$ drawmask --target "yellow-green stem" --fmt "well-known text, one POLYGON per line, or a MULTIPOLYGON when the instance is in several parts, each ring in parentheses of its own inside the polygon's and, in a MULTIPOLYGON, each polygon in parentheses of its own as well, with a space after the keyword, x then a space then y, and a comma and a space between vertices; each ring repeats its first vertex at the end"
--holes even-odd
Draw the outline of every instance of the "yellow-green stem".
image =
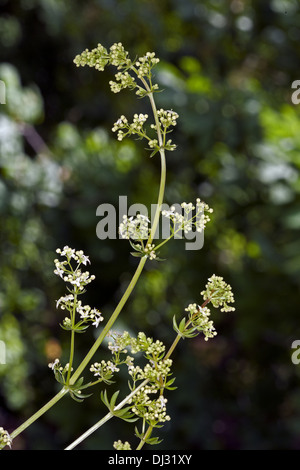
POLYGON ((47 411, 55 404, 64 396, 68 393, 68 389, 63 387, 56 395, 41 408, 27 420, 21 425, 12 432, 10 436, 13 439, 26 429, 28 427, 41 416, 47 411))
MULTIPOLYGON (((67 450, 71 450, 74 448, 100 427, 104 424, 109 420, 114 417, 114 415, 111 411, 100 420, 77 439, 66 448, 64 449, 67 450)), ((149 379, 146 379, 134 390, 123 400, 114 408, 114 411, 117 411, 130 401, 131 398, 143 387, 147 384, 148 380, 149 379)))
POLYGON ((70 385, 74 384, 80 375, 94 355, 109 331, 112 327, 129 297, 133 290, 139 278, 144 266, 147 259, 145 256, 140 261, 138 266, 132 279, 121 299, 119 303, 105 326, 97 339, 89 351, 72 376, 70 380, 70 385))
MULTIPOLYGON (((72 330, 70 356, 70 366, 67 380, 69 385, 73 385, 96 352, 108 332, 118 317, 121 311, 133 290, 140 276, 146 262, 147 258, 143 257, 140 261, 138 266, 132 279, 115 310, 104 328, 92 347, 89 351, 72 376, 70 378, 71 366, 74 355, 74 332, 72 330)), ((149 92, 149 97, 153 113, 157 128, 158 140, 161 147, 160 153, 161 161, 161 166, 160 185, 156 210, 149 238, 147 243, 151 243, 155 235, 159 220, 161 209, 163 203, 166 178, 166 166, 165 153, 162 147, 163 142, 160 131, 156 106, 153 96, 147 84, 145 85, 149 92)), ((68 393, 68 389, 64 387, 58 394, 53 397, 50 401, 34 414, 13 432, 11 435, 12 439, 22 432, 61 399, 65 395, 68 393)))
POLYGON ((153 429, 153 426, 149 426, 147 430, 136 449, 137 450, 141 450, 144 445, 149 437, 150 437, 151 434, 153 429))
POLYGON ((72 329, 71 333, 70 350, 69 365, 67 377, 66 382, 67 386, 69 384, 74 356, 75 342, 75 333, 74 329, 75 321, 76 310, 77 300, 77 294, 74 294, 74 304, 72 316, 71 321, 72 329))
MULTIPOLYGON (((74 384, 103 341, 105 337, 115 322, 136 284, 139 278, 147 259, 145 256, 140 261, 136 271, 130 283, 118 305, 104 328, 92 347, 74 373, 70 380, 70 385, 74 384)), ((164 197, 166 178, 166 162, 164 149, 162 147, 160 151, 161 163, 161 172, 159 192, 156 210, 153 221, 149 238, 147 244, 152 242, 158 225, 164 197)), ((152 93, 149 93, 149 97, 154 117, 156 123, 159 142, 162 144, 162 139, 160 131, 156 106, 152 93)))

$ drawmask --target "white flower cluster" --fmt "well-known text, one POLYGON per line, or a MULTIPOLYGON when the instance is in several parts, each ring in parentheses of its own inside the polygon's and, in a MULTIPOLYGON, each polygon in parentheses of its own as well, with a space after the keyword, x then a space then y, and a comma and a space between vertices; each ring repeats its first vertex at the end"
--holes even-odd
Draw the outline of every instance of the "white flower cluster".
POLYGON ((86 271, 82 272, 80 268, 81 264, 85 265, 90 264, 90 260, 81 249, 77 251, 67 246, 62 249, 57 249, 56 252, 67 259, 63 261, 55 259, 54 261, 56 269, 53 271, 66 282, 71 284, 73 288, 72 292, 59 298, 56 302, 56 307, 70 312, 70 318, 66 317, 63 322, 63 326, 67 329, 75 328, 79 329, 85 322, 92 322, 92 325, 98 327, 103 318, 101 313, 97 308, 92 308, 88 305, 83 305, 81 301, 77 299, 78 295, 83 293, 85 286, 94 280, 95 276, 86 271), (79 313, 80 321, 76 326, 73 318, 74 313, 79 313), (76 263, 75 269, 72 264, 73 259, 76 263))
POLYGON ((105 361, 103 360, 99 363, 97 362, 91 365, 90 370, 94 375, 94 376, 103 377, 107 375, 108 372, 110 374, 115 372, 119 372, 120 369, 111 361, 105 361))
POLYGON ((0 427, 0 448, 7 446, 9 446, 11 449, 12 440, 8 432, 2 427, 0 427))
POLYGON ((86 256, 82 250, 76 250, 71 248, 67 246, 65 246, 62 251, 59 247, 56 251, 58 253, 62 256, 65 256, 69 262, 72 258, 73 259, 79 263, 81 263, 85 265, 90 264, 90 261, 88 256, 86 256))
POLYGON ((110 63, 115 66, 119 68, 123 67, 127 67, 131 65, 131 61, 128 57, 128 53, 125 49, 121 42, 113 44, 110 48, 110 63))
POLYGON ((148 379, 152 381, 159 381, 160 376, 166 376, 169 374, 172 363, 172 359, 159 360, 154 364, 153 358, 159 358, 165 353, 165 345, 159 340, 154 341, 151 337, 147 337, 144 332, 140 332, 137 337, 131 337, 129 333, 126 331, 121 335, 111 332, 110 335, 114 340, 114 342, 109 342, 108 347, 113 354, 119 355, 120 352, 127 353, 129 346, 133 355, 141 351, 145 351, 145 357, 147 357, 149 361, 144 368, 133 365, 133 358, 128 355, 124 362, 128 365, 129 374, 134 377, 135 380, 141 380, 148 379))
MULTIPOLYGON (((121 67, 126 69, 124 72, 120 72, 115 75, 116 82, 112 81, 109 82, 111 87, 112 92, 117 93, 126 88, 133 89, 137 88, 136 94, 143 97, 148 92, 136 83, 135 78, 127 71, 129 70, 137 75, 142 81, 144 77, 150 79, 151 75, 151 70, 159 61, 159 59, 155 57, 155 53, 146 52, 145 56, 140 57, 137 61, 133 62, 128 58, 128 54, 124 49, 121 43, 111 46, 110 63, 117 66, 119 70, 121 67)), ((158 89, 158 85, 156 84, 151 86, 151 91, 154 91, 158 89)))
POLYGON ((152 424, 156 424, 171 419, 166 413, 166 400, 163 395, 164 384, 167 384, 167 378, 170 374, 172 360, 163 358, 165 351, 165 346, 160 340, 154 341, 152 337, 148 337, 142 332, 138 333, 137 337, 132 337, 126 330, 121 334, 114 332, 109 332, 109 336, 114 340, 108 343, 108 347, 114 357, 112 361, 97 363, 93 364, 90 369, 95 375, 103 378, 104 374, 112 373, 119 370, 119 364, 126 364, 128 368, 128 373, 132 378, 133 384, 131 388, 133 391, 137 381, 148 380, 148 384, 141 388, 128 402, 131 406, 131 411, 138 416, 142 417, 152 424), (144 367, 134 365, 134 357, 127 355, 129 347, 133 355, 143 351, 145 357, 148 361, 144 367), (151 399, 148 395, 155 395, 160 394, 158 398, 151 399), (126 360, 120 358, 120 353, 126 354, 126 360))
POLYGON ((77 67, 82 66, 86 66, 93 67, 99 71, 103 71, 105 67, 109 63, 119 68, 123 68, 131 66, 132 64, 131 60, 128 57, 128 53, 123 47, 122 43, 114 43, 110 48, 109 53, 106 48, 100 44, 95 48, 90 51, 86 49, 80 54, 75 57, 74 62, 77 67))
MULTIPOLYGON (((161 109, 157 111, 158 118, 159 122, 159 126, 163 136, 165 142, 165 136, 169 132, 168 127, 177 125, 177 120, 179 116, 177 113, 172 110, 165 110, 161 108, 161 109)), ((157 138, 149 139, 148 145, 152 149, 160 150, 157 138)), ((164 143, 163 147, 167 150, 172 151, 176 149, 176 145, 172 144, 172 140, 170 139, 164 143)), ((151 124, 151 128, 158 131, 156 124, 151 124)))
MULTIPOLYGON (((56 308, 60 307, 63 310, 67 310, 73 313, 75 307, 75 310, 83 321, 92 321, 92 325, 98 327, 101 321, 103 321, 103 317, 100 311, 96 308, 92 308, 88 305, 82 305, 81 301, 76 299, 75 305, 74 307, 74 302, 75 298, 73 294, 69 294, 61 297, 56 302, 56 308)), ((64 326, 69 327, 71 326, 71 319, 67 317, 63 321, 64 326)))
POLYGON ((132 450, 130 445, 127 440, 124 443, 120 440, 114 442, 113 447, 117 450, 132 450))
MULTIPOLYGON (((150 149, 156 149, 156 151, 160 150, 158 139, 149 137, 144 127, 144 125, 148 118, 148 115, 142 113, 138 114, 136 113, 133 118, 133 122, 129 123, 127 118, 123 115, 115 122, 112 128, 112 132, 117 132, 117 138, 120 142, 129 135, 135 134, 142 138, 146 138, 150 149)), ((170 151, 175 150, 176 146, 177 145, 173 144, 171 139, 166 141, 165 137, 168 132, 168 127, 176 125, 176 121, 178 117, 177 113, 171 110, 160 109, 157 112, 159 124, 157 125, 152 123, 150 127, 156 131, 160 130, 162 132, 164 143, 163 148, 170 151)), ((120 81, 120 83, 110 82, 115 92, 119 91, 119 87, 132 86, 132 82, 128 82, 128 76, 127 78, 121 74, 117 74, 120 81), (124 79, 124 83, 122 86, 122 79, 124 79)))
POLYGON ((185 311, 189 312, 189 318, 194 328, 203 333, 205 337, 205 341, 208 341, 209 338, 212 338, 217 335, 217 333, 214 327, 213 321, 210 320, 210 312, 209 308, 205 307, 201 307, 195 304, 189 304, 185 311))
POLYGON ((146 56, 139 57, 139 59, 135 62, 135 66, 137 69, 137 75, 139 78, 143 78, 145 76, 149 78, 150 76, 151 70, 154 66, 158 64, 160 60, 156 57, 154 52, 148 52, 144 55, 146 56))
POLYGON ((145 255, 147 255, 147 256, 150 260, 154 260, 156 258, 155 245, 153 244, 147 244, 144 250, 145 255))
POLYGON ((94 280, 95 276, 90 274, 88 271, 83 272, 78 268, 82 264, 86 265, 91 262, 88 257, 84 254, 82 250, 76 251, 66 245, 63 250, 57 248, 56 252, 62 256, 66 257, 66 260, 60 261, 57 259, 54 260, 55 268, 54 273, 62 278, 66 282, 70 283, 74 286, 74 290, 79 291, 83 291, 85 286, 94 280), (73 258, 77 262, 77 266, 75 270, 73 268, 71 262, 73 258))
MULTIPOLYGON (((48 364, 48 367, 52 369, 53 371, 57 370, 58 371, 63 375, 69 371, 69 368, 70 364, 68 363, 63 367, 60 362, 58 358, 56 358, 53 362, 48 364)), ((71 368, 71 372, 73 369, 74 368, 71 368)))
POLYGON ((149 398, 149 395, 158 393, 159 389, 153 385, 147 385, 139 390, 129 402, 132 405, 131 411, 138 416, 146 420, 150 424, 156 424, 165 422, 171 419, 169 415, 167 415, 166 408, 167 399, 165 399, 161 394, 158 399, 153 399, 149 398))
POLYGON ((123 239, 143 240, 148 239, 150 231, 149 225, 150 221, 149 218, 142 214, 139 214, 135 217, 132 216, 128 218, 125 214, 123 217, 123 221, 119 227, 119 232, 123 239))
POLYGON ((74 62, 77 67, 84 66, 94 67, 97 71, 103 71, 106 65, 110 64, 117 67, 118 70, 124 69, 115 75, 116 81, 110 81, 111 90, 116 94, 125 88, 133 89, 137 88, 136 94, 142 97, 147 95, 150 87, 152 93, 158 89, 158 84, 153 85, 151 81, 151 70, 159 61, 154 52, 148 52, 143 56, 139 57, 137 61, 131 61, 128 53, 124 48, 121 42, 112 45, 109 51, 99 43, 96 48, 95 48, 90 51, 87 49, 75 57, 74 62), (135 81, 135 79, 129 72, 136 75, 142 82, 144 86, 139 86, 135 81), (145 86, 145 78, 149 81, 148 86, 145 86))
POLYGON ((117 93, 126 88, 133 89, 137 86, 134 77, 133 77, 126 71, 124 72, 119 72, 115 75, 116 81, 109 81, 110 86, 113 93, 117 93))
POLYGON ((222 307, 221 311, 227 312, 235 310, 235 308, 227 304, 234 303, 234 298, 231 286, 224 281, 223 277, 217 276, 214 273, 208 280, 205 290, 202 291, 201 294, 204 300, 209 300, 215 308, 222 307))
POLYGON ((94 67, 96 70, 103 71, 105 67, 109 62, 110 57, 105 47, 100 44, 98 44, 96 48, 95 48, 90 51, 87 49, 80 54, 75 57, 74 62, 77 67, 86 65, 90 67, 94 67))
POLYGON ((118 131, 118 140, 122 140, 124 137, 124 132, 120 130, 126 128, 128 129, 129 126, 127 118, 123 115, 121 115, 119 119, 115 122, 113 127, 112 130, 114 132, 118 131), (120 133, 120 138, 119 136, 120 133))
POLYGON ((112 128, 113 133, 114 132, 118 131, 117 137, 119 141, 122 141, 125 137, 129 135, 136 134, 142 137, 146 137, 146 133, 143 127, 144 123, 148 120, 148 115, 141 113, 139 114, 135 113, 133 118, 133 122, 129 123, 126 117, 123 115, 115 122, 112 128), (123 129, 127 129, 127 132, 124 132, 123 129))
MULTIPOLYGON (((133 355, 141 351, 147 351, 149 347, 153 344, 153 340, 151 337, 147 337, 144 332, 139 332, 137 337, 130 336, 129 332, 125 330, 122 334, 112 331, 107 335, 113 339, 113 342, 110 341, 108 344, 109 349, 113 352, 118 351, 122 351, 127 353, 127 347, 129 346, 133 355)), ((162 343, 156 341, 157 345, 161 345, 162 343)))
POLYGON ((133 367, 135 366, 129 366, 129 374, 136 380, 140 380, 149 379, 150 381, 159 383, 160 378, 163 376, 167 376, 170 372, 172 363, 172 359, 167 359, 159 361, 154 365, 153 363, 148 363, 142 368, 139 366, 133 367))
POLYGON ((205 229, 206 225, 210 220, 210 217, 205 212, 211 213, 214 211, 206 203, 197 198, 195 207, 192 203, 187 203, 185 202, 181 203, 181 207, 183 210, 183 214, 176 211, 175 205, 168 210, 163 210, 162 215, 168 218, 172 221, 173 225, 175 231, 184 230, 185 233, 191 232, 194 226, 196 231, 201 232, 205 229), (192 216, 192 212, 196 209, 196 212, 194 216, 192 216))
POLYGON ((82 306, 81 301, 78 301, 77 305, 76 310, 79 314, 81 319, 84 320, 88 320, 92 321, 92 325, 96 327, 96 329, 99 325, 104 319, 101 312, 97 309, 96 308, 92 308, 88 305, 86 305, 82 306))
POLYGON ((175 126, 177 124, 177 120, 179 116, 175 111, 171 110, 165 110, 161 108, 161 109, 157 111, 158 117, 162 127, 165 128, 167 128, 171 126, 175 126))

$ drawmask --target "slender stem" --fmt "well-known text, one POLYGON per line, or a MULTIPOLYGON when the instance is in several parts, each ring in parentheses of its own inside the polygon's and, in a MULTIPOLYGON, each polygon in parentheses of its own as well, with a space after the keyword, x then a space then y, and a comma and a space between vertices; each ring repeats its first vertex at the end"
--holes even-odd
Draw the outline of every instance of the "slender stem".
MULTIPOLYGON (((90 428, 77 439, 66 448, 64 449, 67 450, 71 450, 74 448, 94 432, 113 417, 114 417, 114 413, 110 412, 106 415, 94 425, 90 428)), ((114 412, 122 408, 125 404, 129 402, 132 397, 144 386, 146 385, 149 380, 150 379, 146 379, 122 401, 114 408, 114 412)))
MULTIPOLYGON (((92 347, 70 379, 70 384, 74 384, 79 377, 79 376, 93 356, 116 320, 121 311, 134 288, 139 278, 147 259, 146 257, 142 257, 136 271, 131 281, 119 303, 106 325, 92 347)), ((160 148, 161 166, 161 171, 160 184, 157 205, 151 229, 151 232, 147 243, 151 243, 155 235, 158 224, 164 197, 166 178, 166 162, 164 149, 160 148)), ((157 110, 153 96, 153 93, 149 93, 149 97, 156 125, 158 138, 161 146, 162 143, 162 138, 158 118, 157 110)), ((145 86, 149 87, 146 82, 145 86)))
POLYGON ((170 236, 158 245, 155 246, 155 251, 156 251, 160 248, 166 243, 174 237, 174 234, 171 234, 170 236))
POLYGON ((149 93, 149 97, 152 108, 157 130, 158 140, 160 147, 161 147, 159 152, 161 157, 161 177, 159 195, 158 199, 157 206, 148 243, 151 243, 155 235, 156 230, 158 225, 161 209, 163 202, 165 188, 166 176, 166 165, 165 152, 163 146, 163 141, 161 133, 157 110, 154 98, 153 93, 149 93))
POLYGON ((142 446, 143 447, 147 440, 150 436, 152 432, 153 428, 154 427, 150 425, 147 430, 136 449, 137 450, 141 450, 142 446))
POLYGON ((66 383, 69 384, 72 368, 73 361, 74 357, 75 335, 74 327, 75 323, 76 307, 77 301, 77 294, 74 294, 74 301, 73 312, 71 321, 72 321, 71 341, 70 344, 70 352, 69 365, 68 372, 67 376, 66 383))
MULTIPOLYGON (((174 340, 166 355, 164 359, 168 359, 170 357, 182 336, 181 334, 177 334, 177 335, 174 340)), ((209 303, 211 299, 209 298, 202 303, 201 308, 203 308, 209 303)), ((192 320, 193 319, 189 319, 185 326, 185 330, 188 327, 192 320)))
MULTIPOLYGON (((72 376, 70 378, 71 364, 68 373, 68 384, 73 385, 94 355, 119 315, 126 302, 131 294, 140 276, 148 257, 142 257, 132 279, 126 290, 109 320, 97 339, 89 351, 72 376)), ((156 124, 158 139, 160 146, 161 168, 160 185, 156 210, 148 242, 149 243, 153 240, 158 224, 162 205, 164 197, 166 177, 166 166, 165 153, 163 148, 163 142, 161 134, 157 111, 153 96, 147 83, 145 81, 153 113, 156 124)), ((20 433, 29 426, 37 419, 48 410, 68 392, 68 388, 64 388, 45 405, 14 431, 11 435, 12 438, 16 437, 20 433)), ((71 338, 70 365, 73 361, 74 353, 74 335, 71 338)))
POLYGON ((42 415, 47 411, 55 404, 65 395, 69 392, 66 388, 62 388, 56 395, 41 408, 27 420, 21 425, 17 428, 11 433, 11 438, 13 439, 26 429, 28 427, 42 415))
MULTIPOLYGON (((110 419, 115 415, 110 412, 103 417, 103 418, 90 428, 84 433, 76 440, 64 450, 71 450, 88 437, 94 432, 98 429, 110 419)), ((132 392, 121 402, 113 410, 118 410, 122 408, 140 389, 148 383, 150 379, 146 379, 132 392)), ((178 334, 173 343, 169 349, 164 359, 168 359, 171 355, 180 339, 182 337, 178 334)), ((150 425, 143 439, 137 448, 138 451, 144 445, 145 441, 149 436, 152 431, 153 427, 150 425)))
POLYGON ((182 338, 180 334, 177 334, 177 335, 169 349, 164 359, 168 359, 171 355, 176 347, 180 339, 182 338))
POLYGON ((135 273, 128 286, 120 301, 106 325, 93 345, 70 379, 70 385, 74 384, 91 359, 94 355, 109 331, 116 320, 121 311, 133 290, 139 278, 144 266, 147 259, 146 257, 142 257, 140 261, 135 273))

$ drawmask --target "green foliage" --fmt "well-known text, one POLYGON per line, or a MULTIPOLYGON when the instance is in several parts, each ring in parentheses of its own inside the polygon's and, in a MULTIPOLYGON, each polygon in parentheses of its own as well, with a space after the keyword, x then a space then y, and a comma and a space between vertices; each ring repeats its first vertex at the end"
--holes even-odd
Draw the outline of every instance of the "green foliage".
POLYGON ((138 418, 129 410, 131 410, 131 406, 124 407, 119 410, 117 410, 113 409, 115 408, 116 401, 120 391, 116 391, 113 395, 110 401, 108 399, 106 390, 105 390, 101 392, 101 399, 108 409, 112 415, 121 419, 127 422, 133 422, 137 420, 138 418))

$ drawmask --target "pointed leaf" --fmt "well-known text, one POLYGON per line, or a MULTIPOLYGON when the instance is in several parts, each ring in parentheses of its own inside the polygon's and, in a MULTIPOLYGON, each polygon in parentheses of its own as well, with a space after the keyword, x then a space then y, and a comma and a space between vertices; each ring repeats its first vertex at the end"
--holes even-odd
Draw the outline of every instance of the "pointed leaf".
POLYGON ((116 400, 120 392, 119 390, 115 392, 112 397, 110 402, 110 406, 112 410, 114 409, 116 400))
POLYGON ((130 252, 131 255, 135 257, 138 257, 143 258, 141 257, 146 256, 142 253, 134 252, 130 252))
POLYGON ((110 411, 110 405, 108 400, 106 388, 103 392, 102 390, 100 396, 102 401, 110 411))

